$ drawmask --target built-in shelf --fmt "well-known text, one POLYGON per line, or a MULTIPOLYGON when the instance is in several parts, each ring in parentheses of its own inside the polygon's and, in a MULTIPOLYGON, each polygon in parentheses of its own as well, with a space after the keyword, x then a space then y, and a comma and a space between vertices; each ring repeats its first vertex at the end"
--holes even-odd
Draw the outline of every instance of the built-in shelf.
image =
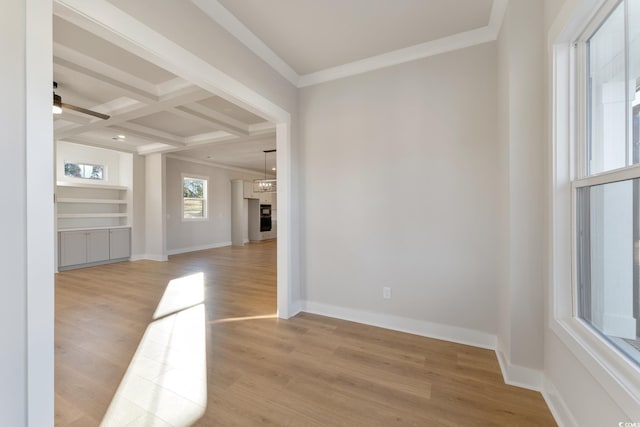
POLYGON ((127 217, 127 213, 66 213, 64 214, 58 214, 57 217, 60 218, 120 218, 127 217))
POLYGON ((116 185, 107 185, 91 183, 74 183, 62 181, 58 181, 56 191, 57 224, 59 230, 78 229, 98 229, 104 227, 112 228, 130 225, 129 217, 130 213, 129 205, 131 196, 128 187, 116 185))
POLYGON ((99 184, 92 184, 74 183, 63 181, 57 181, 56 186, 61 187, 80 188, 91 189, 116 190, 128 190, 128 187, 124 186, 109 185, 99 184))
POLYGON ((115 199, 95 199, 73 198, 58 198, 57 201, 59 203, 72 203, 95 204, 127 204, 127 200, 115 199))

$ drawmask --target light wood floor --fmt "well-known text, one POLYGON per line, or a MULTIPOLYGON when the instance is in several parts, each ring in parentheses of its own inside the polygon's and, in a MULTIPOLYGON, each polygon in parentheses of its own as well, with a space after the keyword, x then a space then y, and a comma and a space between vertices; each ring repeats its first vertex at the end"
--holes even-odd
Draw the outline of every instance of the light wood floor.
POLYGON ((56 426, 147 425, 249 426, 266 424, 282 426, 554 426, 553 419, 540 394, 504 384, 494 352, 305 313, 286 321, 275 319, 275 241, 247 245, 242 248, 229 247, 170 257, 169 262, 137 261, 65 272, 56 275, 55 398, 56 426), (198 279, 204 284, 204 304, 198 304, 198 279), (197 291, 185 296, 178 293, 189 289, 197 291))

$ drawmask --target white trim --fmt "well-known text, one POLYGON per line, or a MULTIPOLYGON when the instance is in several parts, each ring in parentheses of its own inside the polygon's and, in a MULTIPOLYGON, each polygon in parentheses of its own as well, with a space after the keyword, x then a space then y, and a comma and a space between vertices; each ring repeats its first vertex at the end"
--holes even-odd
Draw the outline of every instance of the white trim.
POLYGON ((203 165, 211 167, 217 168, 234 171, 241 172, 261 177, 264 175, 260 172, 248 169, 240 168, 217 163, 213 162, 209 162, 204 160, 200 160, 182 156, 171 154, 166 155, 166 157, 171 159, 203 165))
POLYGON ((221 4, 216 0, 190 0, 213 20, 228 31, 255 54, 296 87, 300 88, 359 74, 428 57, 496 40, 499 34, 509 0, 493 0, 489 21, 486 26, 408 47, 307 74, 300 75, 248 28, 221 4))
POLYGON ((502 350, 498 348, 495 351, 503 377, 505 384, 511 385, 536 391, 541 392, 543 388, 543 372, 541 371, 518 365, 514 365, 509 362, 505 356, 502 350))
POLYGON ((296 301, 291 304, 291 310, 290 317, 293 317, 304 311, 303 309, 304 307, 304 302, 302 301, 296 301))
MULTIPOLYGON (((575 316, 572 283, 575 272, 571 272, 575 240, 572 236, 573 221, 575 217, 574 208, 571 204, 572 187, 582 184, 592 185, 605 178, 608 182, 612 177, 623 179, 635 174, 637 170, 615 171, 571 182, 575 176, 576 138, 580 123, 575 113, 577 107, 574 86, 576 67, 573 60, 572 43, 584 32, 584 28, 606 0, 568 0, 553 25, 548 38, 552 63, 552 102, 553 114, 551 118, 552 156, 553 177, 551 183, 552 203, 551 207, 552 223, 550 240, 551 244, 550 262, 552 275, 549 293, 549 328, 593 377, 630 420, 640 420, 640 369, 575 316)), ((569 412, 554 404, 559 414, 558 419, 567 419, 567 425, 576 425, 569 412)), ((549 400, 554 398, 548 392, 549 400)))
POLYGON ((438 339, 486 349, 495 350, 497 342, 496 335, 480 331, 448 325, 402 317, 398 316, 354 309, 309 301, 304 301, 301 306, 302 311, 315 314, 351 321, 426 337, 438 339))
POLYGON ((379 69, 401 64, 476 45, 496 40, 496 34, 488 26, 477 29, 401 49, 342 65, 319 71, 301 76, 298 86, 300 88, 335 80, 368 72, 379 69))
MULTIPOLYGON (((24 398, 13 400, 17 402, 24 400, 26 406, 15 411, 26 409, 26 424, 30 426, 54 425, 54 306, 55 236, 54 205, 51 200, 54 189, 54 172, 53 121, 51 113, 51 92, 52 60, 52 8, 50 0, 27 0, 23 5, 25 23, 17 26, 22 33, 12 35, 16 39, 25 38, 25 55, 22 59, 25 72, 23 83, 24 103, 18 102, 17 109, 24 109, 24 160, 26 167, 24 186, 26 194, 17 201, 22 201, 26 216, 24 224, 25 230, 25 246, 12 241, 6 244, 25 249, 23 269, 26 285, 24 300, 9 293, 11 299, 26 305, 16 312, 24 312, 25 319, 16 320, 16 328, 26 327, 23 348, 10 348, 9 352, 24 352, 26 376, 22 387, 14 392, 24 394, 24 398)), ((9 16, 20 16, 16 9, 9 6, 9 16)), ((9 286, 22 286, 18 283, 9 286)))
POLYGON ((204 176, 182 172, 181 175, 180 189, 181 207, 181 222, 202 222, 209 221, 209 183, 210 179, 209 176, 204 176), (203 198, 205 206, 204 207, 204 217, 185 218, 184 205, 184 182, 186 178, 190 179, 202 181, 204 182, 204 186, 203 191, 204 196, 203 198))
POLYGON ((622 181, 640 178, 640 165, 633 165, 622 168, 597 174, 574 180, 572 184, 573 188, 578 188, 622 181))
POLYGON ((568 406, 552 382, 548 378, 544 378, 542 395, 554 418, 559 427, 578 427, 578 424, 568 406))
POLYGON ((132 255, 129 259, 131 261, 135 261, 146 260, 160 262, 164 262, 168 261, 168 257, 167 255, 155 254, 134 254, 136 255, 132 255))
MULTIPOLYGON (((291 175, 291 113, 287 111, 249 87, 234 79, 186 49, 150 28, 105 0, 54 0, 54 13, 122 48, 131 52, 156 65, 161 67, 209 92, 217 95, 265 119, 276 123, 276 134, 279 182, 277 219, 278 223, 277 274, 278 316, 285 318, 289 318, 293 280, 293 227, 291 219, 292 204, 291 175)), ((160 255, 162 259, 166 261, 166 255, 160 255)))
POLYGON ((298 84, 299 76, 294 69, 274 52, 259 38, 241 22, 230 12, 216 0, 192 0, 192 2, 213 20, 220 25, 235 37, 255 54, 264 61, 295 86, 298 84))
POLYGON ((553 319, 550 323, 550 327, 555 334, 567 347, 571 352, 593 376, 630 419, 640 419, 640 388, 637 383, 637 378, 640 378, 640 368, 629 361, 614 347, 608 343, 599 335, 587 328, 581 320, 573 319, 553 319))
POLYGON ((226 242, 214 243, 210 244, 200 245, 182 248, 168 250, 167 253, 168 256, 174 255, 193 252, 204 250, 212 249, 230 246, 232 245, 232 242, 228 241, 226 242))

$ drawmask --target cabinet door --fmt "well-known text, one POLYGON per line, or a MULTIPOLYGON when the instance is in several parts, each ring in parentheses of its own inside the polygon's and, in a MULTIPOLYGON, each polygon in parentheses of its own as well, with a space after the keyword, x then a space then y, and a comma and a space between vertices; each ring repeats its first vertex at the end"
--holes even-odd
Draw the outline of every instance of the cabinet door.
POLYGON ((59 232, 59 267, 76 265, 86 263, 86 258, 87 254, 86 249, 86 231, 71 231, 67 232, 59 232))
POLYGON ((87 232, 87 237, 86 243, 87 251, 87 258, 86 262, 89 263, 109 260, 109 230, 94 230, 87 232))
POLYGON ((130 228, 125 228, 123 229, 113 229, 109 230, 110 255, 110 259, 130 258, 130 228))

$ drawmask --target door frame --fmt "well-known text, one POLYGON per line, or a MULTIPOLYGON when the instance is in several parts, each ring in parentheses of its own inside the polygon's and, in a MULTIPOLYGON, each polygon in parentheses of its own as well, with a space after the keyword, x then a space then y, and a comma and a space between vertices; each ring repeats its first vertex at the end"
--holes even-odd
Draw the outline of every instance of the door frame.
POLYGON ((230 77, 217 68, 143 24, 105 0, 54 0, 54 13, 138 56, 208 91, 240 106, 276 124, 276 141, 278 170, 277 217, 278 224, 277 237, 277 307, 278 317, 286 319, 296 314, 292 302, 292 273, 291 168, 291 114, 244 84, 230 77))

